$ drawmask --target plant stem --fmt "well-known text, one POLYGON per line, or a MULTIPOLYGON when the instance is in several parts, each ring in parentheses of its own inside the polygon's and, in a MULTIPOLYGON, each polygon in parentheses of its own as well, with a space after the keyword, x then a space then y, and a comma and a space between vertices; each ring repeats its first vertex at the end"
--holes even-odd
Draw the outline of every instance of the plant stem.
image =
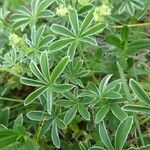
POLYGON ((140 24, 136 24, 122 25, 115 25, 112 27, 117 28, 123 28, 124 26, 133 27, 141 27, 150 26, 150 23, 138 23, 140 24))
MULTIPOLYGON (((127 83, 125 78, 124 73, 120 64, 117 62, 117 64, 120 76, 123 83, 124 90, 128 101, 130 104, 133 104, 132 97, 130 93, 130 91, 127 83)), ((139 136, 139 137, 141 141, 141 143, 144 147, 145 145, 145 144, 142 134, 140 127, 139 120, 138 122, 137 116, 135 113, 134 116, 135 120, 134 118, 136 126, 139 136)))

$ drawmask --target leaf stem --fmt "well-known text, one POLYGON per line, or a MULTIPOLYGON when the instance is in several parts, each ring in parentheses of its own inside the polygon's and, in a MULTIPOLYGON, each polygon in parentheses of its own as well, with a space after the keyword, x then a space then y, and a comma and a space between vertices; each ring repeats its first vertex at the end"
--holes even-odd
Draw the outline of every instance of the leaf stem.
POLYGON ((124 26, 133 27, 143 27, 150 26, 150 23, 139 23, 137 24, 122 25, 115 25, 112 27, 117 28, 123 28, 124 26))

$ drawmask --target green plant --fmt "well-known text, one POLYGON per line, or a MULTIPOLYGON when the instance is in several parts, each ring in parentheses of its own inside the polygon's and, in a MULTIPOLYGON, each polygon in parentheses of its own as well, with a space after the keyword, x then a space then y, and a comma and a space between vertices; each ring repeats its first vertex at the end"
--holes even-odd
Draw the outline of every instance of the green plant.
POLYGON ((138 0, 120 0, 118 1, 106 0, 33 0, 29 1, 9 0, 1 0, 0 3, 0 103, 0 150, 52 150, 56 149, 69 150, 134 150, 143 150, 150 149, 150 137, 149 133, 150 125, 150 101, 149 92, 150 74, 149 53, 150 43, 148 26, 150 25, 148 17, 149 9, 149 0, 142 1, 138 0))

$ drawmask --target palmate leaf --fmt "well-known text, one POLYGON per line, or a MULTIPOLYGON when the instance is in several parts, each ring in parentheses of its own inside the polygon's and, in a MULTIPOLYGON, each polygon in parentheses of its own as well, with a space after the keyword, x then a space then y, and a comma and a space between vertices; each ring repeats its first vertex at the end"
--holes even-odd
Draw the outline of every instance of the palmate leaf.
POLYGON ((130 82, 130 86, 132 90, 139 100, 140 100, 147 105, 150 106, 150 99, 148 95, 142 88, 135 80, 131 79, 130 82))
POLYGON ((13 23, 14 21, 13 26, 16 28, 20 28, 21 26, 22 30, 28 25, 35 25, 35 22, 40 18, 44 18, 44 19, 48 17, 53 17, 54 15, 55 14, 51 11, 49 10, 45 10, 55 1, 53 0, 42 0, 44 1, 36 0, 32 0, 31 3, 31 10, 23 6, 22 6, 17 10, 16 15, 15 13, 12 17, 13 23))
POLYGON ((81 28, 79 25, 79 18, 76 10, 70 10, 68 14, 70 25, 71 23, 71 29, 69 29, 60 25, 55 25, 57 24, 52 25, 51 30, 55 33, 66 37, 63 39, 58 40, 53 43, 52 44, 49 48, 50 51, 53 52, 61 50, 66 47, 69 46, 68 48, 67 55, 70 56, 70 60, 72 60, 74 58, 77 47, 79 43, 80 42, 90 44, 96 46, 97 46, 97 43, 95 39, 91 37, 93 35, 103 30, 106 26, 107 25, 101 24, 97 24, 91 27, 90 26, 93 19, 93 15, 92 11, 86 15, 86 16, 81 25, 81 28))
POLYGON ((24 104, 25 106, 30 104, 31 103, 36 99, 40 97, 42 94, 46 94, 46 98, 44 103, 42 103, 45 109, 46 106, 46 108, 48 113, 51 114, 53 102, 53 92, 62 93, 66 91, 70 90, 75 86, 73 86, 70 84, 57 84, 55 83, 57 79, 61 74, 64 70, 66 66, 68 63, 69 57, 64 57, 56 66, 53 70, 50 76, 48 54, 45 52, 44 51, 41 55, 40 60, 40 70, 33 60, 30 64, 30 69, 32 72, 39 80, 35 80, 27 78, 22 77, 20 80, 22 83, 26 85, 38 87, 38 89, 37 89, 29 95, 27 97, 24 102, 24 104))
POLYGON ((123 147, 130 131, 133 123, 133 117, 128 117, 124 119, 120 124, 117 129, 115 137, 115 149, 118 150, 122 150, 123 147))
POLYGON ((137 8, 138 9, 144 9, 144 3, 142 1, 138 0, 124 0, 119 8, 118 14, 119 13, 120 14, 126 11, 128 11, 128 13, 132 16, 133 16, 137 8))

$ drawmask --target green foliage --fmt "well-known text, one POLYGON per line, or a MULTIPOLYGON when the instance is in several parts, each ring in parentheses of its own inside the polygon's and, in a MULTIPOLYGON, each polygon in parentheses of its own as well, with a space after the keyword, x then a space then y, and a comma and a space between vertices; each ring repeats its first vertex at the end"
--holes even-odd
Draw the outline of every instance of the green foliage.
POLYGON ((150 99, 149 95, 150 71, 149 56, 150 43, 148 26, 149 22, 148 16, 149 10, 149 0, 120 0, 118 1, 108 0, 33 0, 29 1, 23 0, 1 0, 0 3, 0 150, 53 150, 57 149, 68 150, 122 150, 126 149, 131 150, 145 150, 149 149, 150 141, 149 131, 150 99))

